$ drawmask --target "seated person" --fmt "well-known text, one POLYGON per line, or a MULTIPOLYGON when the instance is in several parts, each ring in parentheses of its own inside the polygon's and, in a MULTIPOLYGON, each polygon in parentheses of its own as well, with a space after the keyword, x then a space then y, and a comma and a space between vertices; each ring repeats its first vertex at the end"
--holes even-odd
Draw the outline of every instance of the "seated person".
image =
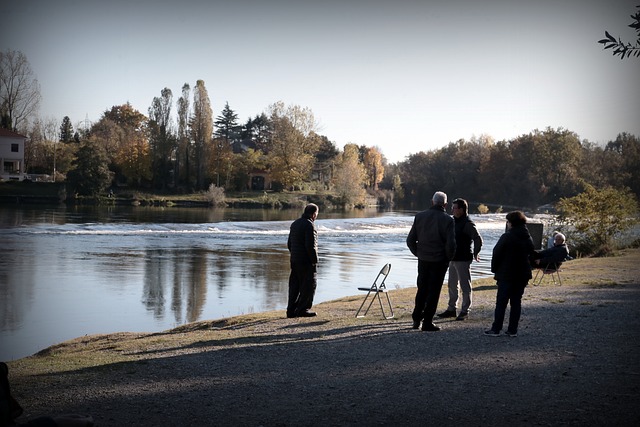
POLYGON ((531 264, 533 268, 541 268, 545 269, 550 267, 553 268, 559 268, 562 263, 569 257, 569 251, 566 243, 566 239, 563 234, 558 232, 554 237, 554 243, 553 247, 540 251, 536 251, 531 260, 531 264))

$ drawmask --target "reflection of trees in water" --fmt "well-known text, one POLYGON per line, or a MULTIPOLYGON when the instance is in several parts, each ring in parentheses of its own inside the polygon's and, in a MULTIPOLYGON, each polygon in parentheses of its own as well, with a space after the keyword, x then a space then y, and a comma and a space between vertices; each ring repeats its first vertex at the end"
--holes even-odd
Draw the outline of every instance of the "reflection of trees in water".
POLYGON ((200 248, 194 248, 189 250, 180 249, 172 250, 163 249, 147 251, 145 258, 145 271, 143 297, 143 302, 147 309, 153 311, 155 318, 163 318, 165 311, 165 290, 171 282, 171 304, 170 308, 174 315, 177 324, 181 324, 198 320, 206 301, 207 250, 200 248))
MULTIPOLYGON (((32 299, 34 284, 34 269, 32 265, 28 265, 30 258, 26 257, 22 257, 19 251, 9 249, 3 253, 0 268, 0 325, 2 330, 13 330, 19 328, 22 323, 25 316, 24 312, 28 304, 32 299)), ((10 248, 15 245, 9 245, 10 248)))
POLYGON ((258 294, 262 296, 263 301, 247 301, 247 306, 255 307, 257 305, 272 307, 277 300, 276 296, 281 296, 285 302, 288 292, 288 280, 290 268, 289 261, 289 254, 286 249, 279 251, 274 251, 274 249, 253 249, 248 251, 237 252, 235 258, 241 262, 241 277, 251 281, 251 287, 257 289, 264 289, 258 294))
POLYGON ((144 276, 143 303, 149 311, 152 311, 155 318, 162 319, 164 312, 164 292, 165 282, 164 273, 168 267, 167 263, 162 261, 165 251, 163 249, 148 251, 145 257, 144 276))
POLYGON ((193 322, 199 320, 206 301, 207 287, 206 279, 207 275, 207 257, 208 251, 201 248, 194 248, 188 252, 189 256, 187 260, 188 270, 186 275, 190 278, 186 284, 187 293, 186 318, 187 322, 193 322))
POLYGON ((279 302, 286 301, 289 270, 289 255, 286 249, 276 250, 265 248, 238 250, 196 248, 186 249, 171 249, 148 250, 145 257, 143 304, 157 318, 162 318, 165 314, 165 303, 169 301, 169 308, 174 316, 177 325, 201 320, 203 310, 205 306, 208 288, 215 289, 217 298, 222 299, 230 292, 241 292, 242 287, 260 291, 260 301, 245 301, 247 309, 259 307, 272 307, 279 302), (232 290, 231 285, 238 288, 232 290))

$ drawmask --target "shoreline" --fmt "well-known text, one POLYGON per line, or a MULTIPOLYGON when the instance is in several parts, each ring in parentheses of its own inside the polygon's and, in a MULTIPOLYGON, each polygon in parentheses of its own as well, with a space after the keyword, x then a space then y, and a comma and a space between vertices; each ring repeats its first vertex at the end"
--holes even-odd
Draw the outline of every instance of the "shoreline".
MULTIPOLYGON (((546 282, 541 286, 528 286, 524 296, 521 330, 517 338, 481 336, 491 321, 496 287, 491 279, 475 280, 472 313, 467 321, 436 320, 444 330, 432 333, 410 330, 414 287, 389 292, 397 318, 384 321, 375 305, 365 319, 353 317, 365 293, 316 305, 317 318, 286 319, 283 310, 194 323, 159 333, 122 333, 81 337, 46 349, 35 355, 8 363, 13 394, 26 410, 20 421, 44 414, 78 413, 92 415, 98 426, 141 425, 194 425, 209 424, 259 426, 318 425, 424 425, 425 420, 446 425, 545 424, 637 425, 640 420, 640 374, 636 360, 640 347, 640 315, 636 304, 640 303, 640 249, 628 249, 613 257, 572 260, 563 267, 563 287, 546 282)), ((444 306, 447 294, 444 286, 439 307, 444 306)))

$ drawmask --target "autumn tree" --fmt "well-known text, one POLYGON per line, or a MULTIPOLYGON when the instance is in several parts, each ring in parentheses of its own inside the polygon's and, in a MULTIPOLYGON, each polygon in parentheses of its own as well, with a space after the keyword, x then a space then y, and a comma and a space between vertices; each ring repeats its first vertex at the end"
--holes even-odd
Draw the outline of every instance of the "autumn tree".
POLYGON ((120 106, 115 106, 104 112, 102 118, 92 126, 90 140, 105 148, 106 153, 110 160, 112 169, 116 174, 116 179, 126 182, 132 185, 140 185, 151 180, 151 161, 148 131, 147 118, 128 103, 120 106))
POLYGON ((366 176, 366 186, 371 189, 376 190, 378 189, 378 184, 382 181, 384 174, 383 156, 380 150, 376 147, 366 147, 364 151, 363 160, 363 165, 366 176))
POLYGON ((35 115, 38 110, 41 99, 40 86, 25 55, 18 51, 8 49, 0 53, 0 115, 3 127, 16 131, 24 127, 30 118, 35 115))
POLYGON ((364 186, 366 179, 366 173, 362 164, 359 159, 359 147, 354 144, 346 144, 342 153, 338 157, 336 168, 333 179, 333 188, 342 204, 346 206, 356 206, 365 204, 366 193, 364 186))
POLYGON ((317 125, 313 113, 310 109, 294 105, 286 107, 281 101, 269 107, 270 118, 273 132, 268 149, 268 155, 272 178, 280 183, 286 188, 292 188, 309 179, 314 163, 314 157, 321 140, 315 132, 317 125))
POLYGON ((197 189, 203 190, 207 189, 206 177, 210 155, 210 150, 213 133, 213 116, 208 93, 203 80, 198 80, 194 89, 193 100, 193 114, 190 125, 191 131, 191 135, 194 145, 194 151, 195 169, 196 175, 195 180, 197 189))

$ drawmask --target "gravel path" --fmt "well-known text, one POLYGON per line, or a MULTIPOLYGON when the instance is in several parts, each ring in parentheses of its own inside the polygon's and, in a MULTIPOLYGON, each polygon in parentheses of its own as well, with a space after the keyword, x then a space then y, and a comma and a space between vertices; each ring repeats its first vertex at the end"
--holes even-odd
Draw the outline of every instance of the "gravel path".
MULTIPOLYGON (((483 336, 482 332, 491 324, 495 291, 492 281, 480 281, 474 288, 474 307, 468 321, 438 320, 443 331, 427 333, 410 329, 413 288, 391 292, 397 319, 384 321, 376 310, 364 319, 352 318, 363 295, 318 305, 318 318, 285 320, 282 313, 259 314, 236 321, 203 322, 166 334, 122 334, 82 338, 26 359, 10 363, 10 376, 16 397, 27 410, 25 418, 45 414, 72 413, 92 414, 98 426, 290 426, 401 425, 406 426, 565 425, 640 426, 640 285, 627 279, 615 282, 526 288, 520 332, 517 338, 483 336), (101 362, 90 367, 83 361, 88 351, 101 362), (78 367, 55 368, 61 359, 72 365, 77 358, 78 367)), ((446 307, 446 286, 439 307, 446 307)))

